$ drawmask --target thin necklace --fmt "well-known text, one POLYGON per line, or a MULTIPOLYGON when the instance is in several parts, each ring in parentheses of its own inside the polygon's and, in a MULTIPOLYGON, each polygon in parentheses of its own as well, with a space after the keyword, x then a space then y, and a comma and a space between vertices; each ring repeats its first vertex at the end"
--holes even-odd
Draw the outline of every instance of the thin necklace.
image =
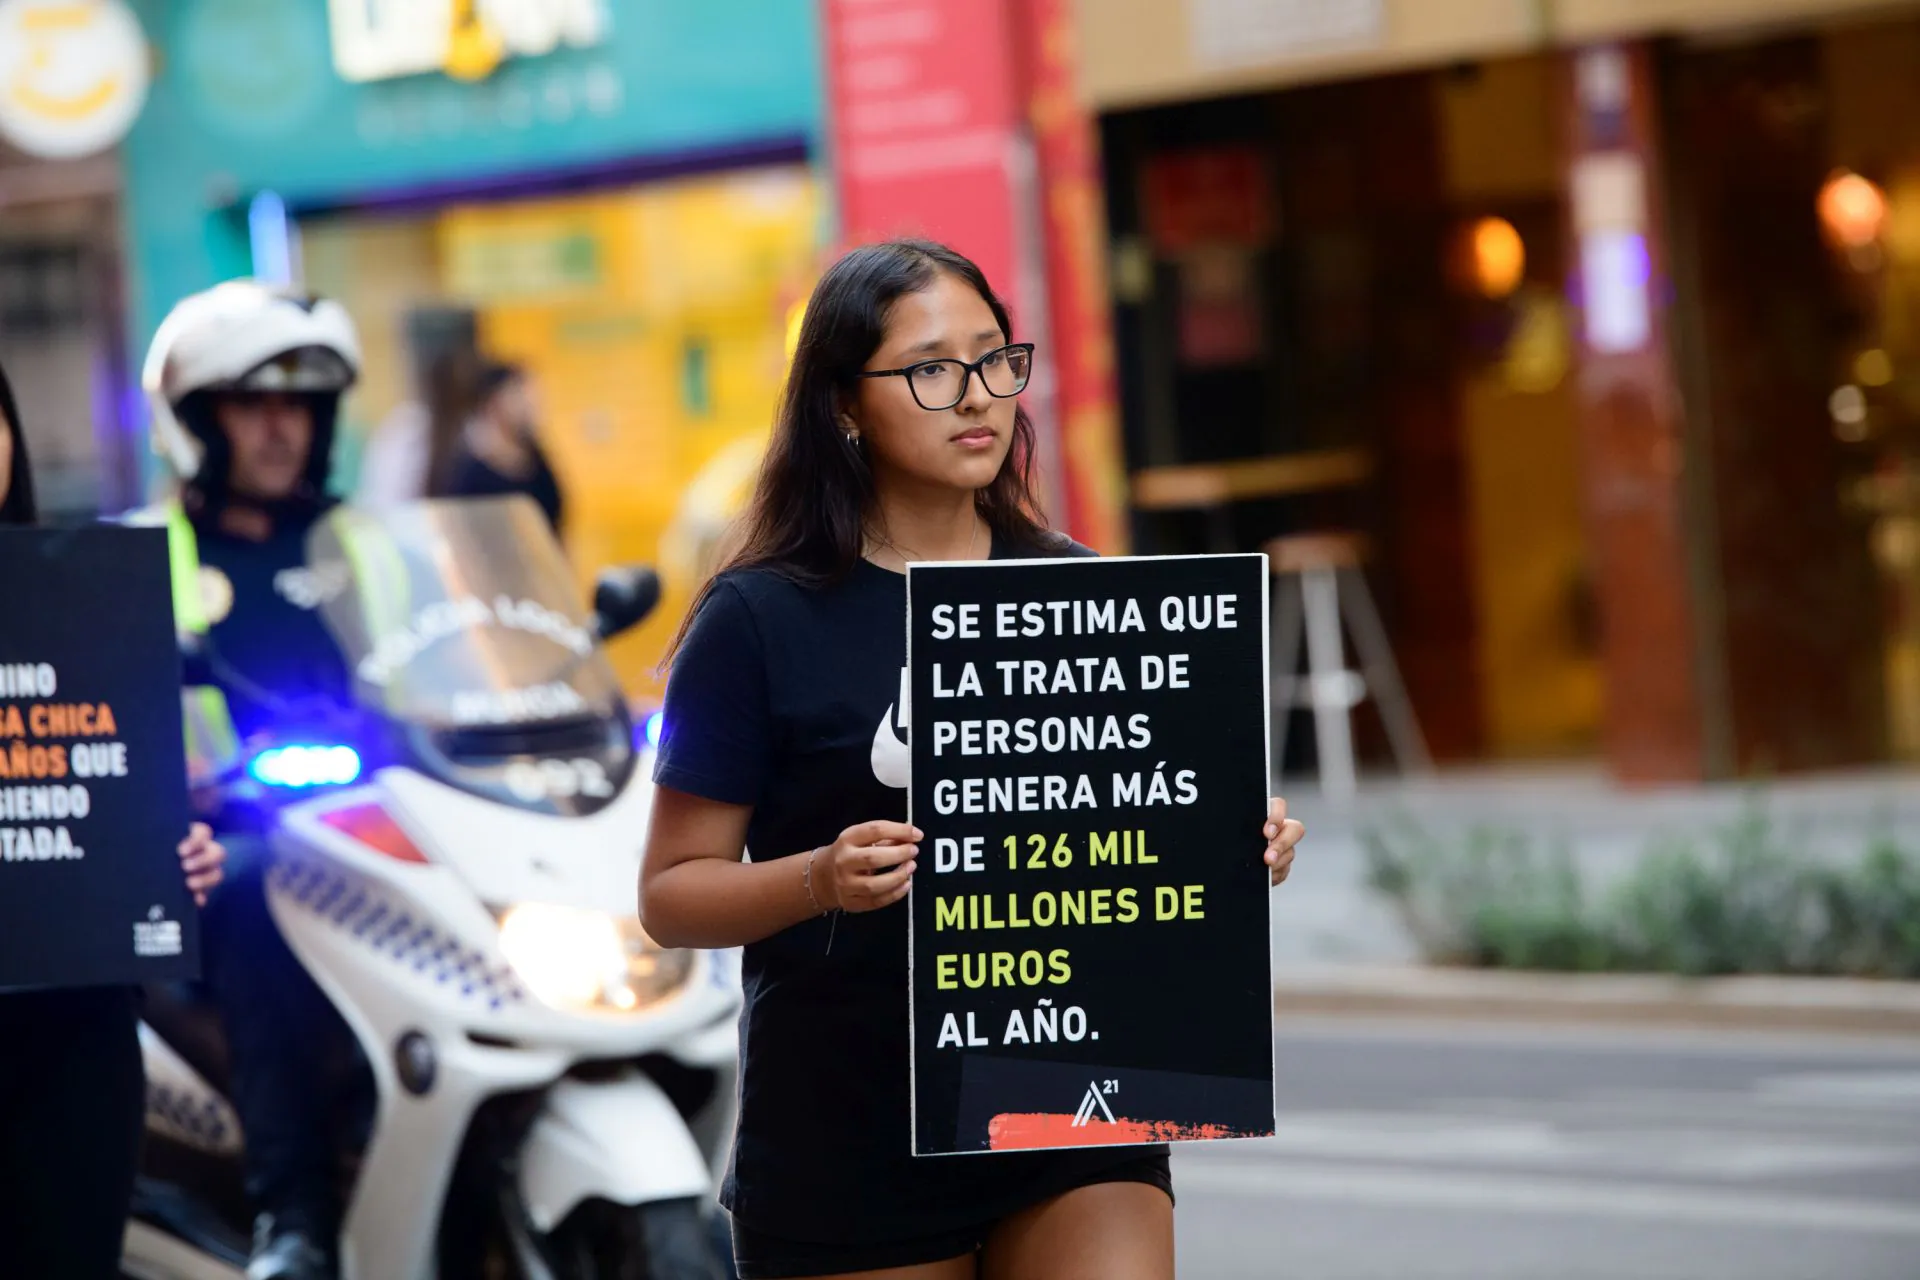
MULTIPOLYGON (((924 562, 925 557, 910 557, 907 552, 882 531, 876 535, 880 545, 891 550, 902 559, 903 566, 913 563, 924 562)), ((983 522, 976 511, 972 530, 970 536, 968 552, 965 559, 974 560, 980 528, 983 522)))

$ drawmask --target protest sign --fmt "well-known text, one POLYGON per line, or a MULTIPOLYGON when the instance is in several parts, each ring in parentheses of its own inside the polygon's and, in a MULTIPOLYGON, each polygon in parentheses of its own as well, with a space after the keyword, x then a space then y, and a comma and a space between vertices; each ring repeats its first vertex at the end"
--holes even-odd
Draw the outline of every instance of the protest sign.
POLYGON ((1259 1136, 1274 1131, 1268 881, 1262 832, 1268 791, 1267 568, 1263 555, 910 566, 911 819, 924 833, 911 901, 913 1138, 916 1155, 1259 1136))
POLYGON ((180 687, 180 659, 173 621, 166 532, 161 530, 97 526, 75 530, 0 530, 0 989, 133 983, 191 977, 197 973, 197 920, 175 849, 189 825, 180 687))

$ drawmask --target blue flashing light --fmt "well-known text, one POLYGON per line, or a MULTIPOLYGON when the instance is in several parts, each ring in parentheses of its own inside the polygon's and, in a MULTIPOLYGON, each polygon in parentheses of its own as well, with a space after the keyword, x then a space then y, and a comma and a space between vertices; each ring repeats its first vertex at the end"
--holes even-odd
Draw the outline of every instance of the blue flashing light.
POLYGON ((293 224, 284 200, 273 191, 261 191, 250 202, 248 213, 250 243, 254 277, 269 284, 286 285, 294 282, 298 249, 293 224))
POLYGON ((664 713, 656 711, 647 718, 644 728, 645 738, 648 746, 658 749, 664 733, 664 713))
POLYGON ((248 765, 248 772, 253 779, 266 786, 293 789, 346 785, 358 780, 363 765, 358 754, 352 747, 336 745, 290 745, 266 749, 252 758, 248 765))

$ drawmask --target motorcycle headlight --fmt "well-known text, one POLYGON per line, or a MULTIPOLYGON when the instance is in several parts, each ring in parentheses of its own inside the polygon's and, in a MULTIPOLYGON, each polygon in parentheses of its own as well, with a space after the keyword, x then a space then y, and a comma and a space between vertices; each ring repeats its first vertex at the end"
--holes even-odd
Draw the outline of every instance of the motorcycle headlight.
POLYGON ((509 908, 500 918, 500 950, 529 990, 544 1003, 562 1010, 633 1013, 659 1003, 683 988, 692 973, 693 954, 686 951, 661 948, 646 934, 637 918, 619 918, 600 912, 551 904, 528 903, 509 908))

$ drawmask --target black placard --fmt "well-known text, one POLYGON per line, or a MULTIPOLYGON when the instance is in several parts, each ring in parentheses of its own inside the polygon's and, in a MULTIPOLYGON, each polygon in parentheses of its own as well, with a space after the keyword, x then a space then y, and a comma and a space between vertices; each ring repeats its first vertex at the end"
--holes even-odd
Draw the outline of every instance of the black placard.
POLYGON ((197 916, 175 851, 189 824, 179 651, 173 621, 167 537, 163 530, 97 526, 76 530, 0 530, 0 860, 0 988, 134 983, 190 978, 198 974, 197 916))
POLYGON ((1261 856, 1268 778, 1267 559, 1237 556, 912 565, 909 574, 913 820, 924 833, 911 901, 914 1152, 919 1155, 1259 1136, 1273 1133, 1273 1038, 1267 875, 1261 856))

